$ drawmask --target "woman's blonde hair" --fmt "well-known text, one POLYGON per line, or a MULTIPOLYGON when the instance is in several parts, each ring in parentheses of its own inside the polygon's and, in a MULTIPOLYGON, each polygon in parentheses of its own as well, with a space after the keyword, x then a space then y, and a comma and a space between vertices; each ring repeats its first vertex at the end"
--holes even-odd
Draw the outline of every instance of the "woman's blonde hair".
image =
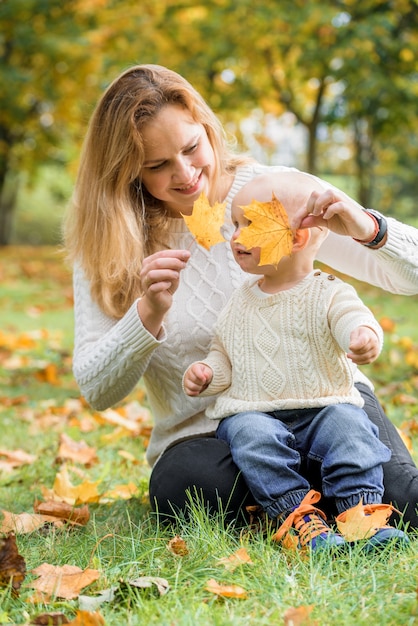
MULTIPOLYGON (((168 104, 183 105, 196 121, 204 126, 215 156, 215 166, 210 183, 211 193, 215 194, 221 174, 232 173, 245 159, 233 154, 220 121, 197 91, 180 75, 164 67, 156 65, 139 65, 128 69, 112 82, 99 101, 90 121, 81 156, 74 194, 64 225, 65 244, 71 261, 80 264, 91 285, 92 296, 106 314, 120 319, 141 292, 139 274, 144 257, 167 246, 164 241, 169 216, 163 205, 148 193, 141 183, 141 171, 144 160, 142 128, 168 104)), ((209 197, 210 203, 218 199, 209 197)))

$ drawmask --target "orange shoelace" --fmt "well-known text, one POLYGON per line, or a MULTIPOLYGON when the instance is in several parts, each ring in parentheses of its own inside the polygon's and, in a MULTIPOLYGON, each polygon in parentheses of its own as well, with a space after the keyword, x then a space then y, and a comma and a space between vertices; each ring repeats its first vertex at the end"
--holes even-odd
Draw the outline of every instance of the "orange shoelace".
POLYGON ((302 548, 310 542, 317 536, 331 532, 331 530, 326 523, 326 515, 319 509, 313 505, 321 499, 321 494, 311 489, 296 509, 287 516, 283 523, 277 531, 272 537, 272 541, 283 541, 286 537, 292 527, 297 531, 299 544, 302 548), (303 518, 309 516, 307 520, 303 518))

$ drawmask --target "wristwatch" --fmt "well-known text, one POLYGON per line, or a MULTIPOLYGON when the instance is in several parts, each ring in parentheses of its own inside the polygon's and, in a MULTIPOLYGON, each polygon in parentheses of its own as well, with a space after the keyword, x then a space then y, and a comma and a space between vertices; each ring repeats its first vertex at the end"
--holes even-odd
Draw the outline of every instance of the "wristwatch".
POLYGON ((368 208, 363 210, 370 215, 371 215, 377 224, 377 231, 374 237, 371 241, 367 242, 360 242, 367 247, 373 248, 377 246, 383 239, 386 234, 387 230, 387 220, 383 215, 376 211, 368 208))

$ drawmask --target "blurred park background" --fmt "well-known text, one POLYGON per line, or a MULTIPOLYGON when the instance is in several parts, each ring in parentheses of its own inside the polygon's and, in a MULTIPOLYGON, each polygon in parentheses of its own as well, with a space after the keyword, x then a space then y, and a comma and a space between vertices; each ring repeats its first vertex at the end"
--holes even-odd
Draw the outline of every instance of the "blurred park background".
POLYGON ((418 153, 418 0, 255 0, 0 0, 0 244, 54 245, 60 242, 60 223, 73 189, 80 149, 90 115, 104 88, 124 69, 136 63, 158 63, 180 72, 198 89, 237 140, 237 148, 251 153, 262 162, 290 165, 315 173, 345 189, 362 203, 417 226, 418 153))

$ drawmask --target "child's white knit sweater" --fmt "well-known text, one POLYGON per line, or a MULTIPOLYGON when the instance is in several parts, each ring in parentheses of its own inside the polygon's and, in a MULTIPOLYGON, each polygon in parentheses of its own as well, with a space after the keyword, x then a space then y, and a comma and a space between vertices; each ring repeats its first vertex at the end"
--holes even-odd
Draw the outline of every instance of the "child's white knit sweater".
POLYGON ((355 368, 347 355, 351 332, 359 326, 369 326, 376 333, 381 348, 383 340, 382 329, 369 310, 361 301, 352 287, 329 274, 315 270, 293 287, 272 295, 262 294, 257 287, 257 277, 253 277, 234 293, 219 318, 210 352, 203 361, 213 369, 213 380, 201 396, 221 394, 207 411, 208 417, 216 419, 244 411, 269 411, 319 407, 340 403, 349 403, 363 407, 363 399, 354 385, 355 368))

